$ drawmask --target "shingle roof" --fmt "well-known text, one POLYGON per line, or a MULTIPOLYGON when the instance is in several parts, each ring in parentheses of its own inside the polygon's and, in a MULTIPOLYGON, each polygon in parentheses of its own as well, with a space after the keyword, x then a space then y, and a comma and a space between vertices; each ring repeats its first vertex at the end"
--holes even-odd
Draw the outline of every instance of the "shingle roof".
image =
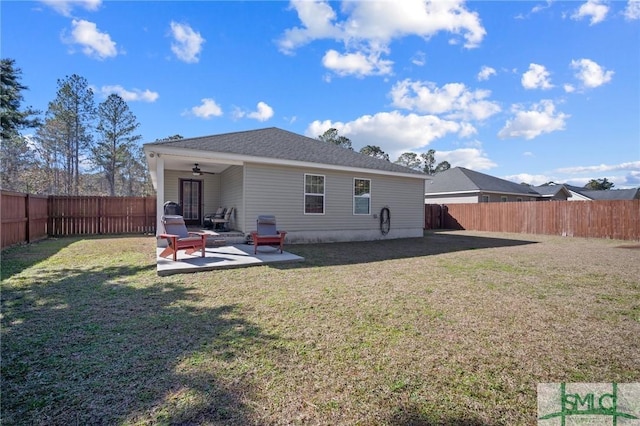
POLYGON ((536 186, 532 188, 544 197, 555 197, 559 192, 564 191, 567 196, 571 196, 570 191, 562 184, 554 184, 550 185, 546 185, 536 186))
POLYGON ((561 185, 546 185, 542 186, 537 186, 533 188, 540 194, 544 196, 555 196, 558 192, 562 190, 563 186, 561 185))
POLYGON ((568 189, 593 200, 630 200, 640 198, 640 188, 622 189, 598 190, 591 190, 580 187, 564 184, 568 189))
POLYGON ((462 192, 481 191, 501 193, 521 194, 528 196, 541 196, 533 188, 471 170, 461 167, 455 167, 442 172, 438 173, 432 177, 432 182, 427 182, 426 187, 426 193, 441 193, 462 192))
POLYGON ((603 190, 584 190, 579 191, 579 193, 594 200, 631 200, 635 199, 639 197, 640 190, 638 187, 633 189, 603 190))
POLYGON ((424 175, 424 173, 384 160, 365 155, 345 148, 277 128, 269 128, 199 137, 149 143, 144 146, 156 146, 180 148, 184 149, 235 154, 257 157, 315 163, 326 165, 361 168, 389 172, 424 175))

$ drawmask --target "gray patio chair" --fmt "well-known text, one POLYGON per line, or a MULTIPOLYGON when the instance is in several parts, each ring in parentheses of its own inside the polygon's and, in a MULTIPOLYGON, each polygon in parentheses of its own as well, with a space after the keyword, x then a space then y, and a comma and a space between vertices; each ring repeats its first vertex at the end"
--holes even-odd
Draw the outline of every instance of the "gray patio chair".
POLYGON ((234 211, 234 207, 230 207, 225 213, 223 218, 212 218, 212 221, 214 228, 220 227, 221 230, 225 231, 229 231, 230 229, 230 222, 234 211))
POLYGON ((175 262, 177 259, 177 250, 186 250, 186 254, 192 254, 199 250, 201 251, 201 257, 205 257, 206 233, 190 232, 187 229, 183 217, 176 215, 166 215, 162 217, 162 222, 165 229, 165 233, 160 234, 159 237, 168 240, 168 246, 161 252, 160 256, 165 257, 172 256, 175 262))
POLYGON ((257 254, 257 247, 263 245, 274 246, 278 246, 281 254, 283 251, 283 245, 287 231, 283 231, 277 230, 275 216, 271 215, 260 215, 257 219, 257 230, 252 232, 251 233, 254 246, 254 254, 257 254))

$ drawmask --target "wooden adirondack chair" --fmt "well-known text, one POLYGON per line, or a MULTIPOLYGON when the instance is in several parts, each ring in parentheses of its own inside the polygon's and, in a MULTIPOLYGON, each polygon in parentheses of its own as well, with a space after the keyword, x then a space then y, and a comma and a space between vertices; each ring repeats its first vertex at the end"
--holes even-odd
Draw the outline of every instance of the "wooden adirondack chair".
POLYGON ((168 239, 168 246, 161 252, 160 257, 166 257, 173 256, 173 260, 177 261, 177 250, 186 250, 186 254, 192 254, 199 250, 201 251, 201 257, 205 257, 206 233, 188 232, 183 217, 175 215, 166 215, 161 219, 165 229, 165 233, 160 234, 160 238, 168 239))
POLYGON ((281 231, 277 230, 275 216, 271 215, 260 215, 257 219, 257 230, 252 232, 251 233, 254 246, 254 254, 257 254, 257 247, 261 245, 278 246, 281 254, 283 251, 283 247, 286 231, 281 231))

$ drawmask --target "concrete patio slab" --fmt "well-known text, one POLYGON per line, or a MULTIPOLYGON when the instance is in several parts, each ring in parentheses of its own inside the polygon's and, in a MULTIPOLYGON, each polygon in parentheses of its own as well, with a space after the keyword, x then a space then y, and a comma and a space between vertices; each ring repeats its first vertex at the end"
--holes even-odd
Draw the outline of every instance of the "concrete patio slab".
POLYGON ((261 265, 273 263, 294 262, 304 261, 304 258, 285 251, 281 253, 277 249, 270 247, 259 247, 257 256, 253 254, 254 248, 252 245, 244 244, 231 245, 218 247, 207 247, 205 251, 205 257, 200 257, 200 252, 194 253, 194 255, 187 255, 184 250, 179 251, 177 255, 178 260, 174 262, 171 258, 165 258, 159 256, 163 249, 157 247, 157 275, 164 276, 183 273, 189 273, 229 268, 236 268, 261 265))

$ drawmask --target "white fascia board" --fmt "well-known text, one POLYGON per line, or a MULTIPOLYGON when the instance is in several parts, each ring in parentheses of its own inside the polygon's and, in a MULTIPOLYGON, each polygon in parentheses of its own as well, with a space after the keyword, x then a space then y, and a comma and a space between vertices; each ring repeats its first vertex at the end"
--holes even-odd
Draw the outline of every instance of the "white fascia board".
POLYGON ((455 191, 435 192, 427 192, 426 191, 425 196, 435 196, 452 195, 473 194, 480 194, 481 191, 477 190, 468 190, 466 191, 455 191))
POLYGON ((243 165, 246 163, 252 163, 274 165, 295 167, 324 169, 328 170, 345 171, 357 173, 363 173, 402 177, 425 180, 431 180, 428 175, 395 172, 373 169, 343 166, 309 162, 262 157, 228 153, 215 152, 209 151, 189 150, 186 148, 175 148, 154 146, 150 147, 149 152, 154 152, 163 155, 168 155, 185 158, 193 158, 208 159, 226 164, 235 165, 243 165), (185 150, 193 153, 193 156, 185 155, 185 150))
POLYGON ((542 194, 536 193, 537 194, 516 193, 496 191, 483 191, 485 190, 479 192, 486 194, 488 194, 511 195, 521 197, 529 197, 540 198, 542 194))

